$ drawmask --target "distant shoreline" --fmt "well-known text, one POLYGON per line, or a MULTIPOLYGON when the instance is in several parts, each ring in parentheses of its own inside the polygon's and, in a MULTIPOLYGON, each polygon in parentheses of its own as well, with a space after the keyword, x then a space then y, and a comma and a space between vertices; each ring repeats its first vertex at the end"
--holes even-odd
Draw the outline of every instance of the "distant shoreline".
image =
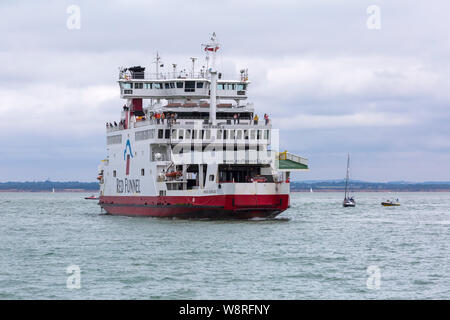
MULTIPOLYGON (((388 192, 409 193, 432 192, 450 192, 450 189, 440 189, 428 190, 430 189, 424 190, 396 190, 392 189, 380 190, 369 190, 360 189, 356 190, 352 190, 351 193, 354 194, 361 192, 374 193, 384 193, 388 192)), ((313 191, 312 193, 330 193, 334 192, 335 193, 344 192, 344 190, 322 189, 318 189, 313 191)), ((291 193, 311 193, 310 190, 291 190, 291 193)))

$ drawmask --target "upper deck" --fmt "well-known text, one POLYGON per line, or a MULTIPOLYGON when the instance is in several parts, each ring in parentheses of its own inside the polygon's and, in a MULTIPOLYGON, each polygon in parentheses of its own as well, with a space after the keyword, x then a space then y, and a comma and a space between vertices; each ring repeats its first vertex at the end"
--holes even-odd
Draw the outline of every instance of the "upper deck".
MULTIPOLYGON (((206 99, 210 98, 211 82, 207 72, 203 72, 177 75, 173 73, 168 73, 148 74, 143 71, 138 74, 134 72, 127 73, 122 71, 119 75, 118 81, 120 86, 121 98, 164 99, 206 99)), ((247 90, 250 83, 245 75, 242 73, 238 80, 225 80, 220 73, 217 82, 217 98, 222 99, 243 100, 247 99, 247 90)))

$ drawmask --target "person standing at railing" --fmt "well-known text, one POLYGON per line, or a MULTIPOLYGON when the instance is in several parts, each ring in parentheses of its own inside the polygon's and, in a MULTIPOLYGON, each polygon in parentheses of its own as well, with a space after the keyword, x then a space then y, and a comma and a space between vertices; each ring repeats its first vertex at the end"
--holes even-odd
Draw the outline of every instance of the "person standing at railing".
POLYGON ((163 125, 164 123, 165 115, 163 111, 161 114, 161 121, 163 125))
POLYGON ((268 125, 269 121, 269 117, 266 113, 264 116, 265 121, 265 125, 268 125))
POLYGON ((236 124, 238 116, 237 117, 237 113, 236 112, 233 116, 233 124, 236 124))
POLYGON ((158 113, 156 113, 155 118, 156 116, 157 124, 160 124, 160 114, 158 113))
POLYGON ((257 125, 258 123, 258 121, 259 119, 257 114, 255 114, 254 118, 253 121, 254 119, 254 124, 257 125))

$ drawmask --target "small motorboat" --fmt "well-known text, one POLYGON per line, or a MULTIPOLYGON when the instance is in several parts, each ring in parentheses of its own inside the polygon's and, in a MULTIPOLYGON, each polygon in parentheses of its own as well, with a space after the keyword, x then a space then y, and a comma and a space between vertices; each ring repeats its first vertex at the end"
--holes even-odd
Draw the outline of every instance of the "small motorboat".
POLYGON ((83 199, 90 200, 97 200, 100 198, 94 195, 90 195, 92 196, 86 197, 83 199))
POLYGON ((388 200, 381 202, 381 205, 384 206, 400 206, 400 204, 397 198, 394 202, 394 200, 388 200))

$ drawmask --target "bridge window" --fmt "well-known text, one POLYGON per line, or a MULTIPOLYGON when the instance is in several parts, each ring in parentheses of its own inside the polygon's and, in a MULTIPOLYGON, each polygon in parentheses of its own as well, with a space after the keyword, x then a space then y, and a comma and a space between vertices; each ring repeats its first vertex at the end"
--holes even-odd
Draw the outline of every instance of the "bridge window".
POLYGON ((220 90, 224 90, 224 84, 217 84, 217 89, 220 90))
POLYGON ((162 83, 154 83, 153 86, 154 89, 162 89, 162 83))
POLYGON ((143 89, 143 83, 135 83, 134 85, 134 89, 143 89))
POLYGON ((145 83, 145 89, 152 89, 152 83, 145 83))
POLYGON ((164 86, 165 84, 165 89, 169 89, 170 87, 169 83, 165 83, 164 86))
POLYGON ((197 88, 203 88, 204 83, 202 82, 197 82, 197 88))
POLYGON ((188 92, 195 92, 195 81, 185 81, 185 90, 183 91, 188 92))
POLYGON ((132 83, 122 83, 122 88, 125 89, 132 89, 132 83))
POLYGON ((183 88, 183 82, 176 82, 176 87, 179 88, 183 88))

